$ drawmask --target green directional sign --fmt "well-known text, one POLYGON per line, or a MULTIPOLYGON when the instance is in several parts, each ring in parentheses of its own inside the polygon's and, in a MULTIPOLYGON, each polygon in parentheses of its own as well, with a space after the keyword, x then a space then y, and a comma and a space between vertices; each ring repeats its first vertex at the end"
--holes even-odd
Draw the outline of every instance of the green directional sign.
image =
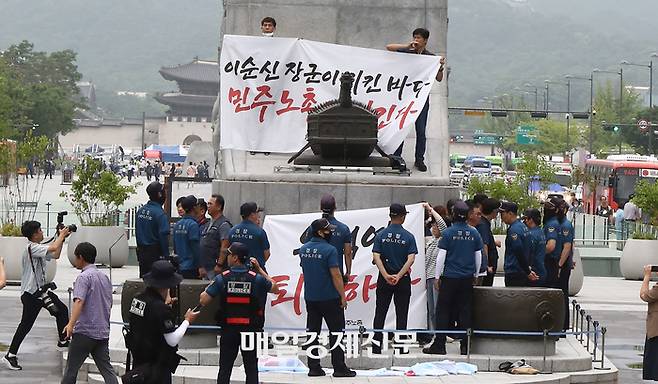
POLYGON ((530 125, 523 126, 518 126, 516 134, 516 140, 517 144, 526 145, 534 145, 539 144, 538 140, 535 133, 535 127, 530 125))
POLYGON ((473 137, 473 143, 476 145, 497 145, 502 141, 503 137, 499 135, 492 134, 486 135, 488 134, 475 134, 473 137))

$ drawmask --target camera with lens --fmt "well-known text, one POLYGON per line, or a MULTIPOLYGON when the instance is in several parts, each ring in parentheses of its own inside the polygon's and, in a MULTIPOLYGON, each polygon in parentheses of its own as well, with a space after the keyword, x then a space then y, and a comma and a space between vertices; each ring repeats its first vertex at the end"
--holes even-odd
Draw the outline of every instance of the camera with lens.
POLYGON ((41 301, 43 305, 48 311, 53 316, 57 314, 59 310, 53 302, 51 296, 50 298, 49 292, 58 288, 54 282, 51 282, 46 284, 41 287, 34 293, 34 297, 41 301))
POLYGON ((68 213, 67 211, 62 211, 57 213, 57 224, 56 228, 58 232, 62 229, 66 227, 67 227, 70 233, 75 232, 77 231, 77 227, 75 224, 71 224, 67 226, 65 226, 63 222, 64 218, 68 213))

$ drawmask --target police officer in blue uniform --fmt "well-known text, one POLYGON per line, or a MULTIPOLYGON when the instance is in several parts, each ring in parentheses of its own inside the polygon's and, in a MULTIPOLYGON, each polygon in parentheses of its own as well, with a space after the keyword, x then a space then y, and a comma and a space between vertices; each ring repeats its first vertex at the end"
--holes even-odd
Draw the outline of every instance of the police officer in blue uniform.
POLYGON ((538 280, 537 274, 530 269, 529 256, 530 247, 529 243, 528 228, 518 219, 518 204, 506 201, 501 204, 500 212, 502 221, 509 226, 507 231, 507 235, 505 241, 505 257, 504 261, 505 277, 505 285, 508 287, 515 286, 520 287, 529 285, 529 282, 538 280))
POLYGON ((174 225, 174 251, 178 258, 178 271, 185 279, 200 279, 200 229, 196 217, 196 212, 197 199, 193 196, 188 196, 181 201, 181 205, 186 214, 174 225))
MULTIPOLYGON (((442 330, 457 329, 465 330, 472 327, 472 299, 473 285, 481 267, 483 242, 480 235, 476 229, 466 223, 470 209, 467 204, 461 200, 454 203, 452 215, 453 221, 452 225, 442 232, 442 236, 439 241, 436 270, 437 284, 439 291, 436 313, 437 323, 437 328, 442 330), (458 325, 455 329, 455 320, 458 325)), ((431 346, 423 349, 423 353, 445 355, 446 336, 442 334, 437 334, 431 346)), ((463 339, 460 344, 460 353, 467 354, 467 341, 463 339)))
POLYGON ((255 202, 248 202, 241 205, 240 210, 240 214, 243 220, 242 222, 234 226, 229 233, 229 243, 240 242, 247 246, 249 250, 249 256, 255 258, 263 269, 266 270, 266 264, 270 256, 270 246, 266 232, 260 226, 260 218, 258 213, 260 210, 255 202))
MULTIPOLYGON (((307 312, 307 332, 320 334, 323 318, 330 332, 330 346, 336 345, 338 332, 344 332, 345 326, 344 310, 347 306, 337 249, 328 242, 336 229, 325 217, 313 221, 311 225, 311 238, 299 249, 300 263, 304 277, 304 295, 307 312)), ((331 350, 331 359, 334 370, 333 377, 353 377, 357 374, 346 366, 343 348, 338 347, 331 350)), ((325 373, 320 364, 320 360, 309 355, 308 358, 309 376, 324 376, 325 373)), ((317 336, 307 347, 311 348, 319 343, 317 336)))
POLYGON ((156 181, 151 183, 147 186, 146 191, 149 197, 149 201, 137 211, 137 215, 135 227, 136 232, 137 254, 139 265, 139 276, 142 277, 149 272, 153 263, 157 260, 165 258, 169 256, 169 241, 170 227, 168 218, 162 207, 166 198, 166 192, 163 185, 156 181))
POLYGON ((543 228, 546 241, 545 252, 545 265, 547 273, 546 286, 553 288, 558 288, 558 265, 562 250, 561 240, 559 236, 560 228, 560 223, 558 219, 558 209, 561 204, 561 199, 554 197, 544 203, 544 215, 543 228))
MULTIPOLYGON (((336 248, 338 255, 339 267, 344 283, 348 283, 351 272, 352 260, 352 240, 350 228, 345 224, 336 219, 334 215, 336 208, 336 202, 334 196, 330 194, 325 194, 321 199, 320 207, 322 212, 322 217, 327 219, 332 226, 331 235, 328 242, 336 248)), ((304 242, 309 241, 312 236, 312 229, 309 225, 304 235, 304 242)))
POLYGON ((219 297, 220 305, 218 316, 221 327, 218 384, 229 384, 233 367, 238 351, 241 351, 246 377, 246 384, 258 384, 258 367, 257 350, 241 350, 241 333, 254 333, 259 331, 263 328, 264 322, 263 314, 266 303, 268 292, 275 293, 279 291, 276 284, 261 267, 255 258, 249 259, 249 250, 247 246, 235 241, 228 249, 227 263, 230 269, 215 277, 213 281, 200 296, 200 304, 204 306, 209 304, 215 297, 219 297), (246 265, 250 261, 251 269, 246 265))
POLYGON ((569 282, 571 271, 574 267, 573 256, 574 227, 570 221, 565 217, 568 210, 568 204, 562 199, 558 209, 558 218, 560 222, 560 231, 558 236, 562 247, 561 254, 558 263, 558 288, 562 290, 564 295, 565 311, 565 316, 563 330, 569 329, 569 282))
POLYGON ((530 248, 529 253, 530 258, 529 261, 531 270, 539 277, 539 279, 529 284, 532 286, 546 286, 546 280, 547 276, 545 266, 545 254, 546 242, 544 232, 540 226, 541 222, 541 212, 537 209, 532 208, 526 210, 522 218, 524 223, 528 229, 529 243, 530 248))
MULTIPOLYGON (((395 203, 390 205, 390 224, 376 235, 372 248, 373 260, 379 271, 376 290, 376 305, 373 323, 373 329, 383 329, 387 313, 392 299, 395 305, 396 321, 396 330, 407 330, 408 311, 411 293, 411 286, 410 269, 415 260, 418 251, 414 236, 402 226, 408 213, 404 205, 395 203)), ((375 332, 372 353, 381 354, 383 336, 381 332, 375 332)))

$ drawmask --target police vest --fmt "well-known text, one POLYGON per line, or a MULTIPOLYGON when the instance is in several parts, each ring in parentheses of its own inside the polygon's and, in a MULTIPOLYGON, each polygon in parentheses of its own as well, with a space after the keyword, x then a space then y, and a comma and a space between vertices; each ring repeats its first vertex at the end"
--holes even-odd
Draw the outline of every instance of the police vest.
POLYGON ((252 271, 238 273, 228 270, 222 273, 224 281, 224 295, 222 300, 219 321, 221 326, 236 326, 253 328, 258 329, 262 328, 264 324, 264 306, 256 295, 255 289, 256 273, 252 271))

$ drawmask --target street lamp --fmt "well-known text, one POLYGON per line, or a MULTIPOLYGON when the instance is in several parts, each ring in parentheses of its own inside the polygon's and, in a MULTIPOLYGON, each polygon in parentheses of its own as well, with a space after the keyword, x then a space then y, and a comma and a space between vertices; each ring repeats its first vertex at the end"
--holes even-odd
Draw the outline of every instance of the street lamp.
MULTIPOLYGON (((651 59, 648 65, 644 64, 632 63, 625 60, 621 62, 621 65, 625 65, 642 67, 649 68, 649 106, 650 110, 653 106, 653 100, 652 102, 653 93, 653 60, 651 59)), ((653 132, 650 132, 649 137, 649 154, 651 155, 653 152, 653 132)), ((653 57, 658 57, 658 54, 655 53, 650 56, 653 57)))
POLYGON ((590 105, 589 128, 590 132, 589 145, 589 149, 590 155, 593 151, 593 128, 592 130, 594 112, 593 105, 594 86, 593 79, 593 75, 591 72, 590 77, 583 77, 568 75, 564 76, 569 80, 569 84, 571 80, 581 80, 590 82, 590 105))
POLYGON ((538 106, 538 87, 535 86, 529 83, 523 84, 525 85, 523 86, 527 88, 532 88, 534 89, 535 99, 535 111, 537 110, 538 106))
MULTIPOLYGON (((651 59, 649 64, 643 64, 633 63, 625 60, 620 63, 622 65, 636 66, 639 67, 649 68, 649 108, 651 108, 653 104, 652 105, 653 85, 653 62, 651 59)), ((658 57, 658 54, 654 53, 651 57, 658 57)))

